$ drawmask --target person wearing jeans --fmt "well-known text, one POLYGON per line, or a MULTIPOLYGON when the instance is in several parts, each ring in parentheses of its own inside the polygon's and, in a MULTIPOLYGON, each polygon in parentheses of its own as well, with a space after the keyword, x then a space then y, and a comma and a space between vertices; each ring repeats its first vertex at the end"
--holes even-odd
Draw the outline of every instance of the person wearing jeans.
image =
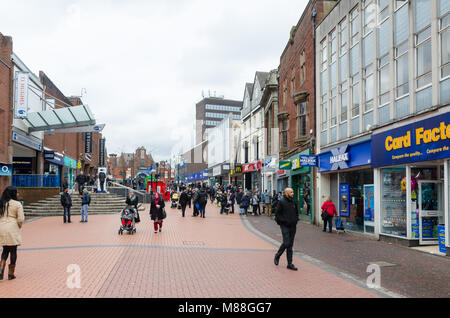
POLYGON ((88 207, 90 203, 90 197, 87 189, 84 189, 83 192, 82 203, 81 212, 81 216, 82 220, 79 222, 86 223, 88 222, 88 207))
POLYGON ((324 222, 323 232, 326 232, 327 222, 328 224, 329 232, 332 233, 332 224, 333 216, 337 216, 337 213, 336 208, 333 202, 332 201, 331 197, 328 197, 326 201, 324 203, 321 208, 323 212, 326 210, 327 214, 323 220, 324 222))

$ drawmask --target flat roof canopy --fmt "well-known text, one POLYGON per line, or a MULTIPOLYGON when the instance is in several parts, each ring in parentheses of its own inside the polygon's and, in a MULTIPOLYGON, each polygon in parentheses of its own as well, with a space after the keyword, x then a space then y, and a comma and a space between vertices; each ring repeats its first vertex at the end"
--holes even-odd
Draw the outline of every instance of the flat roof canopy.
POLYGON ((91 125, 95 125, 96 121, 88 105, 68 107, 45 111, 28 113, 28 117, 22 119, 29 129, 29 132, 42 131, 53 129, 79 127, 91 125))

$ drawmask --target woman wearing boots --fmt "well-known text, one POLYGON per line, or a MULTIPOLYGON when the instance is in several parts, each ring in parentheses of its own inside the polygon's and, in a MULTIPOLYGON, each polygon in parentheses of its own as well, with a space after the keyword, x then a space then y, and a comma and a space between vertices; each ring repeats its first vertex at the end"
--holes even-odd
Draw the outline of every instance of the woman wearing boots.
POLYGON ((157 191, 154 198, 151 203, 150 212, 151 220, 155 221, 154 222, 154 229, 155 233, 158 233, 158 225, 159 227, 159 231, 160 233, 163 225, 163 214, 162 210, 164 209, 165 205, 164 201, 160 196, 160 195, 157 191))
POLYGON ((0 199, 0 245, 3 246, 3 251, 1 255, 0 268, 0 280, 4 278, 4 273, 8 256, 10 256, 10 262, 8 270, 8 280, 11 280, 15 278, 14 274, 17 256, 17 246, 21 244, 21 234, 20 230, 25 219, 22 205, 17 200, 17 189, 11 186, 6 188, 0 199))

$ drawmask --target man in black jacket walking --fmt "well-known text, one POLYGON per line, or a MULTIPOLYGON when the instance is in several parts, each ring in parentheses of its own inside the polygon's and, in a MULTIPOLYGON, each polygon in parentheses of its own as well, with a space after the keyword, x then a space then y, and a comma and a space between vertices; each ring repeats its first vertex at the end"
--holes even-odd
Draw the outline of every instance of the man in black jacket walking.
POLYGON ((283 242, 275 256, 274 261, 275 265, 279 265, 279 260, 284 251, 286 250, 287 258, 288 263, 287 268, 291 270, 297 270, 297 268, 293 265, 292 261, 293 255, 293 245, 296 232, 296 228, 298 220, 298 209, 297 204, 293 201, 294 191, 290 188, 285 188, 284 195, 278 203, 277 208, 275 220, 279 226, 280 226, 283 238, 283 242))

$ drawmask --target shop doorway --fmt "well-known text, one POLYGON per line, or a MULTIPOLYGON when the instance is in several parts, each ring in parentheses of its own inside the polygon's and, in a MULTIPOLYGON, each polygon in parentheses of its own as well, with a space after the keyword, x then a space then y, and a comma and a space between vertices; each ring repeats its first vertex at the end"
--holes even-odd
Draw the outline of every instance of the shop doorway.
POLYGON ((418 215, 419 219, 419 239, 420 245, 436 245, 439 243, 438 238, 438 225, 443 224, 444 222, 444 205, 443 182, 439 180, 419 180, 418 185, 419 195, 418 199, 419 211, 418 215))

